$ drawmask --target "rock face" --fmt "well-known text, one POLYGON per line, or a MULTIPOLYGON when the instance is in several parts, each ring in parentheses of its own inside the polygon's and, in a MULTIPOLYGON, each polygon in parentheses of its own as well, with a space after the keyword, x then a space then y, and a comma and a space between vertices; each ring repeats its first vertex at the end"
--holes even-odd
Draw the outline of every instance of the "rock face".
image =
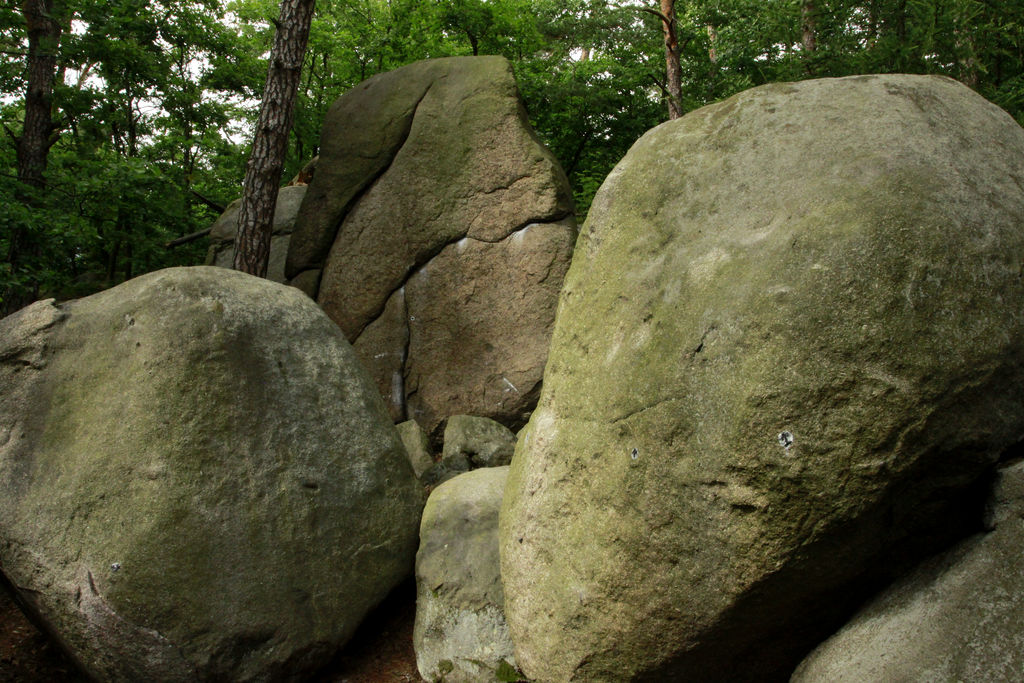
POLYGON ((519 439, 502 510, 501 545, 507 616, 522 671, 534 680, 782 680, 860 594, 855 581, 935 551, 971 521, 964 489, 991 468, 999 453, 1024 435, 1024 229, 1024 131, 1004 112, 952 80, 934 77, 874 76, 762 86, 647 132, 612 172, 595 199, 565 282, 539 406, 519 439))
POLYGON ((0 567, 22 597, 90 675, 101 681, 292 679, 322 663, 351 636, 363 615, 412 570, 422 493, 381 400, 337 327, 305 296, 294 289, 217 267, 160 270, 88 298, 59 305, 44 300, 0 322, 0 555, 0 567))
POLYGON ((1024 568, 1019 560, 1024 552, 1024 463, 1018 463, 1001 472, 994 496, 995 530, 973 537, 949 552, 927 563, 868 605, 849 624, 813 652, 794 673, 793 683, 831 682, 912 681, 1016 681, 1024 670, 1024 568))
POLYGON ((416 560, 417 602, 414 642, 419 672, 428 681, 492 683, 501 661, 514 664, 513 651, 503 613, 503 596, 498 557, 498 515, 509 467, 491 467, 462 474, 436 488, 428 499, 421 522, 420 545, 416 560))
MULTIPOLYGON (((281 283, 286 282, 285 273, 285 261, 298 210, 307 189, 305 185, 290 185, 279 190, 275 210, 272 230, 270 259, 266 279, 281 283)), ((241 198, 231 203, 226 210, 213 225, 210 234, 211 243, 207 256, 206 265, 213 265, 230 269, 233 263, 234 253, 234 242, 236 235, 241 198)))
POLYGON ((508 62, 498 57, 431 59, 371 78, 338 99, 324 122, 319 165, 302 205, 288 254, 287 275, 295 279, 321 277, 316 300, 344 331, 376 379, 396 421, 414 417, 431 433, 447 415, 463 413, 483 415, 515 426, 535 404, 559 291, 576 235, 569 185, 553 157, 538 141, 526 121, 508 62))

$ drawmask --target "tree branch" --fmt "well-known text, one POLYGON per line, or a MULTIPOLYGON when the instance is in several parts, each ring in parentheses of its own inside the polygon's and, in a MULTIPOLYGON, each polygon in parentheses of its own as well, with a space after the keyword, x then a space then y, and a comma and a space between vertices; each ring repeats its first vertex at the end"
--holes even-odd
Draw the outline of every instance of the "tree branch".
POLYGON ((5 132, 9 135, 16 145, 19 143, 19 137, 5 124, 3 124, 3 128, 5 132))
POLYGON ((660 89, 666 99, 674 101, 676 103, 680 110, 682 110, 682 102, 669 91, 666 83, 660 80, 652 74, 649 75, 651 79, 660 89))
POLYGON ((193 188, 189 188, 189 191, 203 203, 210 208, 222 214, 226 209, 226 207, 219 203, 201 194, 193 188))
POLYGON ((668 96, 670 94, 665 83, 652 74, 649 75, 652 81, 657 85, 664 95, 668 96))
POLYGON ((165 248, 171 248, 197 240, 208 235, 212 231, 212 226, 205 229, 172 240, 165 243, 165 248))
POLYGON ((640 7, 638 10, 642 12, 648 13, 659 18, 661 21, 667 25, 671 25, 671 20, 660 11, 652 8, 640 7))

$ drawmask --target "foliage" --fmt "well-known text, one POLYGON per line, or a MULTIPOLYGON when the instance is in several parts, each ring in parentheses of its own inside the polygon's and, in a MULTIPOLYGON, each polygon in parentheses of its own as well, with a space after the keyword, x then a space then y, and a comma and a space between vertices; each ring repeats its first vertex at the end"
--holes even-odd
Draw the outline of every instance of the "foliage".
MULTIPOLYGON (((40 281, 46 295, 75 296, 154 268, 203 260, 201 242, 168 250, 164 242, 206 227, 217 214, 199 196, 225 204, 239 194, 252 122, 265 74, 278 0, 79 0, 73 4, 60 47, 54 114, 58 128, 47 171, 47 189, 32 196, 16 184, 14 145, 24 113, 26 35, 23 15, 13 3, 0 7, 0 119, 5 129, 0 147, 0 258, 6 257, 15 226, 28 228, 40 249, 16 271, 0 262, 0 288, 40 281)), ((367 77, 423 58, 475 54, 504 54, 512 63, 532 124, 566 169, 582 216, 604 177, 638 137, 667 117, 659 82, 664 80, 664 48, 659 20, 639 9, 640 0, 319 0, 311 33, 285 169, 288 179, 318 151, 320 125, 332 100, 367 77)), ((761 83, 863 73, 901 72, 945 74, 968 84, 1024 122, 1024 3, 1009 0, 693 0, 676 4, 685 108, 690 110, 761 83), (801 41, 802 11, 811 9, 817 49, 805 50, 801 41)))
POLYGON ((495 673, 495 679, 501 683, 517 683, 527 680, 520 671, 506 660, 502 659, 497 666, 495 673))

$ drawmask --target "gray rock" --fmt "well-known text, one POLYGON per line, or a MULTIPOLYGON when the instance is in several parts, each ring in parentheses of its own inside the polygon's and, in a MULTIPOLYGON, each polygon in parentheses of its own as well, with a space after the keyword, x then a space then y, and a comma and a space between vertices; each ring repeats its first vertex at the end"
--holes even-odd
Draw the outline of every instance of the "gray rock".
POLYGON ((292 279, 322 269, 316 300, 343 330, 375 377, 396 421, 414 418, 432 435, 448 415, 477 413, 519 427, 536 401, 561 282, 568 266, 576 234, 570 188, 558 164, 529 128, 508 62, 499 56, 422 61, 372 78, 346 93, 332 107, 324 123, 319 164, 301 208, 289 252, 287 273, 292 279))
POLYGON ((325 662, 352 635, 361 618, 413 569, 422 492, 381 400, 338 329, 311 300, 294 289, 232 271, 198 266, 154 272, 88 298, 59 305, 42 301, 0 322, 0 535, 0 566, 23 600, 93 678, 109 681, 276 680, 297 678, 325 662))
POLYGON ((420 547, 417 556, 417 605, 414 640, 419 672, 426 680, 450 683, 491 683, 496 680, 495 673, 502 661, 514 664, 513 648, 503 614, 503 595, 499 569, 498 544, 498 514, 508 471, 508 467, 492 467, 462 474, 436 488, 428 499, 421 522, 420 547))
POLYGON ((869 76, 761 86, 648 131, 611 173, 595 198, 565 281, 540 401, 516 448, 502 512, 501 543, 507 617, 523 673, 536 680, 765 680, 788 675, 832 621, 841 619, 861 596, 853 587, 861 577, 879 577, 944 547, 976 520, 960 508, 964 490, 992 466, 1002 449, 1024 437, 1024 230, 1024 131, 1005 112, 949 78, 914 76, 869 76))
POLYGON ((509 465, 515 448, 516 437, 507 427, 487 418, 467 415, 455 415, 448 418, 444 433, 443 456, 447 457, 462 453, 467 457, 472 467, 491 467, 509 465))
POLYGON ((952 550, 928 562, 875 599, 844 627, 807 657, 792 676, 794 683, 836 682, 943 681, 1019 681, 1024 668, 1024 567, 1020 561, 1024 550, 1024 462, 1003 470, 991 504, 997 520, 993 531, 972 537, 952 550))
MULTIPOLYGON (((267 279, 281 283, 286 282, 285 271, 285 262, 298 210, 307 189, 305 185, 286 186, 279 191, 274 216, 272 231, 270 259, 268 264, 267 279)), ((232 202, 211 228, 210 241, 206 264, 230 269, 233 265, 234 253, 234 246, 241 200, 239 199, 232 202)))
POLYGON ((425 471, 434 466, 434 461, 432 456, 428 438, 419 425, 414 419, 395 425, 408 454, 410 462, 417 477, 421 477, 425 471))

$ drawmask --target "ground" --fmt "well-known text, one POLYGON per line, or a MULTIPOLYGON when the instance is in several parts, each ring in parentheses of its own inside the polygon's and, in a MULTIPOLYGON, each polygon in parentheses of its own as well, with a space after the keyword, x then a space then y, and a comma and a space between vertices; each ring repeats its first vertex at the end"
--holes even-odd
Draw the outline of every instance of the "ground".
MULTIPOLYGON (((311 679, 313 683, 414 683, 422 680, 418 674, 412 642, 415 607, 415 585, 410 581, 397 588, 366 620, 350 643, 323 672, 311 679)), ((86 683, 86 679, 75 671, 73 666, 50 640, 25 618, 7 591, 0 589, 0 683, 51 683, 56 680, 65 683, 86 683)))

